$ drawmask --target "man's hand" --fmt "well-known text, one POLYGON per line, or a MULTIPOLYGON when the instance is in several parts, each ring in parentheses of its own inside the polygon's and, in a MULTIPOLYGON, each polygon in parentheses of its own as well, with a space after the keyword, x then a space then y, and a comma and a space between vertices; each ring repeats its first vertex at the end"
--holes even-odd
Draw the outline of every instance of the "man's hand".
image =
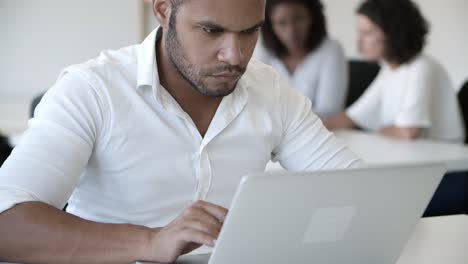
POLYGON ((162 263, 171 263, 177 260, 179 256, 187 253, 203 245, 214 247, 217 238, 221 230, 222 225, 228 212, 225 208, 203 201, 197 201, 167 226, 160 229, 155 233, 152 246, 155 260, 162 263))

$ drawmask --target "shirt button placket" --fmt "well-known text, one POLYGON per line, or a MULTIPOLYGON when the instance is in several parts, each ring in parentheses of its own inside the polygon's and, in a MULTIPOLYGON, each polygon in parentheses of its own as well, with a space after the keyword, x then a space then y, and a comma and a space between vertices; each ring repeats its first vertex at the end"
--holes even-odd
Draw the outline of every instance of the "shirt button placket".
POLYGON ((211 186, 212 175, 211 172, 211 167, 209 157, 206 148, 201 148, 200 153, 200 167, 198 181, 198 187, 196 193, 195 200, 205 200, 211 186))

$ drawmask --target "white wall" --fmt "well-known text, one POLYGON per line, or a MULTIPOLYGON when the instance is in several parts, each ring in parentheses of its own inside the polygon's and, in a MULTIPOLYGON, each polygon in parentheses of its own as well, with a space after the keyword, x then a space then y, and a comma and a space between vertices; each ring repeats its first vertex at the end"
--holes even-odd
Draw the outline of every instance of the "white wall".
MULTIPOLYGON (((101 49, 117 48, 140 42, 146 32, 151 31, 155 24, 150 5, 143 11, 143 0, 82 0, 78 1, 64 0, 0 0, 0 130, 9 133, 21 133, 26 126, 30 101, 34 96, 50 87, 63 67, 95 57, 101 49)), ((468 7, 468 0, 417 0, 424 14, 431 23, 431 32, 426 52, 437 58, 448 70, 457 88, 468 76, 468 20, 465 14, 468 7)), ((361 0, 322 0, 326 6, 330 34, 342 42, 348 57, 358 57, 356 43, 355 16, 354 12, 361 0)))
MULTIPOLYGON (((468 9, 468 0, 416 0, 426 18, 431 23, 431 28, 427 46, 425 52, 433 56, 440 61, 447 70, 451 77, 456 89, 460 88, 463 81, 468 80, 468 19, 466 12, 468 9)), ((359 57, 357 50, 356 39, 356 34, 355 11, 361 0, 322 0, 326 7, 326 11, 330 34, 344 45, 345 51, 349 57, 359 57)))
POLYGON ((64 0, 0 0, 0 130, 9 133, 19 133, 25 128, 31 99, 37 94, 49 88, 55 81, 61 69, 68 65, 78 63, 97 56, 102 49, 117 48, 140 42, 142 38, 142 1, 134 0, 82 0, 78 1, 64 0))

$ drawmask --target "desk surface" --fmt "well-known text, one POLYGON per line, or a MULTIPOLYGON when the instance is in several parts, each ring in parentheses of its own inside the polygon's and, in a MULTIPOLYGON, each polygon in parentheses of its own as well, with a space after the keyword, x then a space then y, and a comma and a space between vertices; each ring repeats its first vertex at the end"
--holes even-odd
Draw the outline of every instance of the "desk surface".
MULTIPOLYGON (((351 150, 364 159, 364 161, 370 165, 405 165, 425 163, 442 162, 446 164, 449 172, 464 171, 468 171, 468 147, 460 144, 456 144, 440 142, 422 139, 413 141, 395 139, 376 134, 359 131, 347 130, 335 131, 336 137, 349 147, 351 150)), ((266 170, 275 170, 282 169, 280 165, 276 163, 269 163, 266 170)))
POLYGON ((464 264, 468 263, 468 215, 458 215, 456 216, 447 216, 424 218, 419 222, 401 255, 397 264, 443 264, 447 263, 454 264, 464 264))
MULTIPOLYGON (((398 264, 464 264, 468 263, 468 252, 467 248, 468 242, 468 215, 456 215, 454 216, 446 216, 426 218, 421 219, 417 225, 411 237, 408 241, 397 263, 398 264)), ((202 254, 211 252, 211 248, 203 247, 189 254, 202 254)))

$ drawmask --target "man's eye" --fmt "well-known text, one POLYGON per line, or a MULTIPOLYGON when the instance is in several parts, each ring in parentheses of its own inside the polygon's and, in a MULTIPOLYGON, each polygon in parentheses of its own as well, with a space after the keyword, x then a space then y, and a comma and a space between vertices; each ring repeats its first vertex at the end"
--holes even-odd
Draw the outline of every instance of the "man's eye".
POLYGON ((211 28, 203 28, 203 30, 207 33, 212 34, 221 33, 222 31, 221 29, 211 28))

